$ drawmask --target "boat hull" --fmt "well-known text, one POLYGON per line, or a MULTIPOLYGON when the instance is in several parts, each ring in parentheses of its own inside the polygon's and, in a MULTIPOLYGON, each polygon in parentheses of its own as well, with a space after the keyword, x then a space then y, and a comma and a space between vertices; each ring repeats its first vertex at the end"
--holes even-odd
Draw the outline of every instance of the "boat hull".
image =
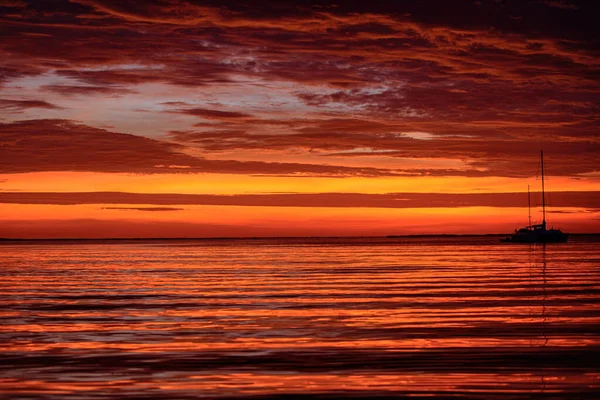
POLYGON ((566 243, 570 235, 557 230, 556 231, 550 230, 552 231, 540 232, 530 232, 526 234, 515 234, 501 241, 507 242, 516 243, 566 243))

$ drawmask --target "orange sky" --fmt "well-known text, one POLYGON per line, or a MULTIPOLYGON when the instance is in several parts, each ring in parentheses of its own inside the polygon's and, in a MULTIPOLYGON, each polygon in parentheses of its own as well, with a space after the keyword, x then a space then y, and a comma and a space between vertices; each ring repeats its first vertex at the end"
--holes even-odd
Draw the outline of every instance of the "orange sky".
POLYGON ((539 150, 545 150, 549 211, 547 220, 569 232, 600 232, 600 143, 600 84, 596 76, 600 64, 595 21, 585 6, 567 7, 565 2, 475 2, 451 7, 443 1, 371 3, 263 3, 249 9, 236 2, 122 2, 103 0, 74 0, 49 3, 17 1, 0 2, 1 49, 0 86, 0 237, 132 237, 377 235, 431 233, 508 233, 527 222, 527 186, 539 192, 539 150), (215 195, 184 200, 174 195, 215 195))

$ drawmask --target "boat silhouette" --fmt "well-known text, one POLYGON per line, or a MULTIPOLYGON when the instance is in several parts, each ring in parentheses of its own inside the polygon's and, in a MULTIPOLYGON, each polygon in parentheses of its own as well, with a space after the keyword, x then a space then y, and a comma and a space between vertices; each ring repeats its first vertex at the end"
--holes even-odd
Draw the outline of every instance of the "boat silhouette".
POLYGON ((531 216, 529 196, 529 187, 528 190, 529 217, 529 225, 519 229, 515 230, 513 234, 500 240, 504 242, 523 243, 562 243, 567 242, 569 235, 568 233, 564 233, 559 229, 555 229, 553 228, 547 229, 546 217, 544 165, 543 151, 540 152, 541 162, 542 188, 542 201, 543 219, 541 224, 531 224, 531 216))

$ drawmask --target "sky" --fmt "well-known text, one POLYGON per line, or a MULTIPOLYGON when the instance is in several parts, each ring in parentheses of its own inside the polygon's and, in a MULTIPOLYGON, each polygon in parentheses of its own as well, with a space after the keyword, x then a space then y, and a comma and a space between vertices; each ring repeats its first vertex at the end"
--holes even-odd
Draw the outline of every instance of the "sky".
POLYGON ((397 1, 263 1, 0 0, 0 238, 25 238, 313 236, 508 233, 528 223, 528 185, 531 191, 532 220, 541 222, 540 150, 544 151, 549 224, 573 233, 600 232, 600 15, 591 2, 565 0, 397 1))

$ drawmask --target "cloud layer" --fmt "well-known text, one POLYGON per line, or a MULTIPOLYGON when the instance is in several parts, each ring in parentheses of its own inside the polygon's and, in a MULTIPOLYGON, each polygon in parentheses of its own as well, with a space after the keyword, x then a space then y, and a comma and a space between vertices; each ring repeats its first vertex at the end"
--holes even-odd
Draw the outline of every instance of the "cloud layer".
MULTIPOLYGON (((399 193, 377 194, 343 193, 324 193, 306 194, 294 193, 280 194, 214 195, 164 194, 109 192, 54 192, 0 192, 0 203, 11 204, 41 204, 64 205, 97 204, 139 204, 163 206, 168 205, 209 205, 287 207, 316 207, 353 208, 357 207, 380 208, 424 208, 437 207, 446 208, 469 207, 526 207, 527 197, 522 193, 448 194, 436 193, 399 193)), ((567 207, 588 209, 592 211, 600 210, 600 196, 598 192, 552 192, 546 194, 548 203, 553 207, 567 207)), ((167 207, 104 207, 108 209, 151 211, 173 211, 182 209, 167 207)), ((531 193, 531 200, 534 207, 541 205, 541 193, 531 193)))
POLYGON ((232 160, 210 160, 185 154, 181 145, 123 133, 119 133, 75 123, 67 120, 29 120, 12 123, 0 123, 0 145, 3 153, 0 159, 0 173, 22 173, 38 171, 84 171, 107 172, 156 173, 183 173, 206 172, 264 174, 292 174, 305 173, 328 176, 346 175, 369 176, 394 174, 390 171, 371 168, 351 168, 317 165, 288 163, 244 162, 232 160))
POLYGON ((54 1, 50 3, 19 1, 0 3, 3 60, 0 70, 0 86, 5 94, 0 102, 1 139, 4 153, 0 161, 1 172, 55 171, 62 170, 151 173, 184 167, 190 172, 219 172, 253 174, 353 176, 357 175, 530 176, 536 173, 538 150, 543 149, 549 154, 548 172, 553 175, 584 177, 598 175, 600 112, 600 32, 589 2, 567 1, 506 2, 490 1, 452 3, 444 1, 396 2, 297 2, 177 1, 130 2, 103 0, 54 1), (430 159, 453 160, 453 168, 436 166, 430 159), (415 168, 414 160, 424 160, 415 168))

